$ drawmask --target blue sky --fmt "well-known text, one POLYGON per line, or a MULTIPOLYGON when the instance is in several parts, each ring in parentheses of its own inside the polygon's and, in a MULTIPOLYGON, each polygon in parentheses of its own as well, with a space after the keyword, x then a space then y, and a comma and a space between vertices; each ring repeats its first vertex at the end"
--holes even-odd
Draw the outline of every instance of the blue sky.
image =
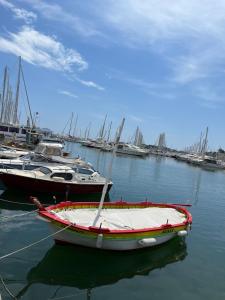
MULTIPOLYGON (((0 61, 1 75, 5 64, 9 65, 12 78, 15 82, 17 63, 17 56, 21 55, 23 59, 23 67, 33 112, 39 112, 38 124, 61 133, 72 111, 78 115, 78 126, 83 132, 91 121, 91 133, 94 138, 107 113, 115 131, 123 116, 126 120, 123 135, 124 140, 133 136, 137 125, 141 128, 146 143, 154 144, 160 132, 165 132, 168 146, 181 149, 194 143, 199 139, 200 133, 209 125, 209 149, 225 148, 224 130, 225 100, 225 0, 210 1, 182 0, 177 1, 163 0, 117 0, 86 0, 48 1, 26 0, 0 0, 0 61)), ((20 106, 21 121, 25 114, 25 95, 22 90, 20 106)))

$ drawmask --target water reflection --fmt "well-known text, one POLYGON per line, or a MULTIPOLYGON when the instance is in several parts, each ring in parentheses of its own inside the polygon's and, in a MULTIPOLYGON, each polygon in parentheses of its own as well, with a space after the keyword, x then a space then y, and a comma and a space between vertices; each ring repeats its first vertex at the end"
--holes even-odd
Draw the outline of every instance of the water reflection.
POLYGON ((121 279, 126 278, 131 278, 138 275, 148 276, 151 271, 155 269, 162 268, 169 264, 182 260, 186 257, 187 253, 186 245, 184 240, 180 238, 176 238, 163 245, 152 248, 128 252, 115 252, 92 249, 76 246, 65 246, 55 245, 50 249, 39 263, 35 267, 31 269, 27 275, 27 284, 16 297, 22 297, 32 285, 36 283, 69 287, 75 287, 84 290, 88 290, 87 296, 90 297, 90 289, 104 285, 114 284, 121 279))
POLYGON ((199 172, 197 174, 193 190, 193 195, 194 203, 192 204, 196 205, 198 203, 199 197, 200 188, 201 184, 202 172, 200 169, 199 172))
MULTIPOLYGON (((153 158, 155 159, 154 160, 155 164, 154 162, 153 173, 153 178, 155 183, 157 183, 158 182, 160 178, 161 168, 162 167, 161 163, 166 160, 165 159, 165 158, 161 156, 157 156, 153 158)), ((153 159, 152 157, 151 159, 153 159)))

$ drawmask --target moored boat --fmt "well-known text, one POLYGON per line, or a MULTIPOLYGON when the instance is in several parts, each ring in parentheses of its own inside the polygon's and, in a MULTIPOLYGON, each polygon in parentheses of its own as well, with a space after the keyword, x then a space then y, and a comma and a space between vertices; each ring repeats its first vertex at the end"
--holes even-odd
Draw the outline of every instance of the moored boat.
POLYGON ((158 204, 149 202, 133 203, 129 203, 121 201, 112 203, 104 203, 98 218, 96 219, 99 203, 83 202, 64 202, 44 208, 36 198, 32 198, 34 203, 38 204, 39 210, 39 215, 44 219, 48 221, 50 226, 55 234, 54 238, 56 242, 58 241, 67 243, 76 244, 88 247, 105 249, 110 250, 131 250, 143 248, 161 244, 177 236, 186 236, 192 222, 192 216, 182 205, 168 204, 158 204))
MULTIPOLYGON (((104 185, 107 180, 95 171, 87 169, 80 170, 80 173, 70 167, 66 166, 54 165, 56 166, 41 167, 31 171, 24 170, 10 169, 4 169, 0 170, 0 178, 6 186, 6 187, 16 189, 22 190, 28 192, 46 193, 50 193, 54 195, 62 195, 85 194, 91 193, 89 194, 101 193, 104 185)), ((108 190, 112 187, 112 182, 110 182, 108 186, 108 190)))
POLYGON ((116 149, 116 153, 127 155, 132 155, 136 156, 145 157, 149 154, 149 151, 145 149, 143 149, 139 147, 132 144, 125 144, 119 143, 121 144, 118 144, 116 149))

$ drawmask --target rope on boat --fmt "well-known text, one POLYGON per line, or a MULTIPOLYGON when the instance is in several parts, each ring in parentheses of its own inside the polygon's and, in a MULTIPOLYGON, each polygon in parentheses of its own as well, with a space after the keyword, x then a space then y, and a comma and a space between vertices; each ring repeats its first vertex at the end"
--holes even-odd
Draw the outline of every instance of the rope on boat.
POLYGON ((11 297, 12 298, 16 300, 18 298, 12 294, 12 293, 6 285, 4 281, 2 276, 0 274, 0 279, 4 288, 6 291, 11 297))
MULTIPOLYGON (((21 202, 17 202, 9 200, 8 200, 1 198, 0 197, 0 202, 3 201, 1 202, 5 202, 21 205, 29 205, 36 206, 36 204, 32 203, 21 202)), ((42 203, 43 206, 48 206, 51 204, 49 203, 42 203)))
POLYGON ((4 216, 0 217, 0 221, 2 221, 14 218, 14 217, 18 217, 26 215, 31 214, 38 211, 40 209, 35 209, 37 210, 33 210, 25 213, 9 216, 4 216))
POLYGON ((12 201, 0 198, 0 201, 5 202, 17 204, 30 205, 34 205, 32 206, 36 205, 32 203, 18 202, 12 201))
POLYGON ((71 224, 57 231, 52 234, 48 235, 45 237, 24 247, 9 253, 0 257, 0 261, 15 254, 27 249, 33 246, 38 244, 43 241, 61 232, 67 229, 72 226, 73 226, 72 222, 71 224))

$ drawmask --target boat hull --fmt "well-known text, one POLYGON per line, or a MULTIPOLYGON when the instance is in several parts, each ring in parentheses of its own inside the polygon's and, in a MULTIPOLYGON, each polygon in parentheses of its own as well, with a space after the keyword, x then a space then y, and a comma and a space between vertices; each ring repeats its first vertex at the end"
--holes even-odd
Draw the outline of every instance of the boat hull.
POLYGON ((149 154, 147 153, 132 151, 128 151, 120 149, 117 149, 116 152, 117 154, 128 155, 141 157, 145 157, 149 154))
MULTIPOLYGON (((57 182, 48 180, 44 180, 28 177, 23 176, 19 176, 9 173, 0 173, 0 178, 6 187, 20 190, 27 192, 47 193, 51 193, 55 195, 63 195, 68 194, 66 195, 83 194, 93 194, 102 193, 102 191, 104 184, 83 183, 57 182)), ((112 185, 112 184, 108 184, 108 192, 112 185)))
POLYGON ((140 249, 154 246, 162 244, 177 236, 186 236, 192 222, 192 216, 185 208, 174 204, 156 204, 151 202, 129 203, 121 201, 110 203, 104 203, 102 210, 106 209, 106 214, 102 211, 100 215, 101 220, 94 221, 98 209, 99 203, 83 202, 63 202, 45 208, 35 197, 32 201, 39 207, 39 214, 42 219, 48 223, 53 233, 54 238, 56 242, 74 244, 82 246, 107 250, 116 250, 120 251, 140 249), (146 218, 154 216, 154 212, 158 211, 165 208, 168 211, 166 216, 165 212, 161 213, 160 222, 156 225, 155 221, 151 224, 146 218), (136 227, 125 220, 129 213, 128 221, 130 217, 136 219, 136 227), (174 224, 170 224, 168 218, 172 211, 178 211, 178 214, 173 215, 170 220, 174 224), (153 208, 152 213, 148 210, 142 211, 148 214, 142 214, 141 211, 145 209, 153 208), (144 224, 137 221, 139 217, 145 219, 144 224), (119 212, 119 222, 117 218, 111 219, 110 217, 116 216, 119 212), (82 218, 81 213, 78 213, 84 209, 84 213, 82 218), (124 220, 121 213, 124 209, 124 220), (107 227, 107 213, 109 222, 107 227), (72 211, 77 212, 76 216, 72 211), (181 218, 180 214, 184 215, 181 218))
POLYGON ((127 238, 122 235, 114 238, 110 237, 107 237, 107 234, 99 234, 87 236, 87 234, 72 230, 68 229, 57 233, 61 227, 53 223, 48 223, 52 231, 56 234, 54 238, 56 243, 63 243, 70 244, 79 245, 92 248, 98 248, 106 250, 112 250, 123 251, 132 250, 150 247, 162 244, 168 241, 177 236, 180 231, 188 229, 184 227, 178 229, 171 233, 165 232, 159 232, 153 234, 150 232, 144 235, 135 235, 132 239, 132 237, 127 238))

